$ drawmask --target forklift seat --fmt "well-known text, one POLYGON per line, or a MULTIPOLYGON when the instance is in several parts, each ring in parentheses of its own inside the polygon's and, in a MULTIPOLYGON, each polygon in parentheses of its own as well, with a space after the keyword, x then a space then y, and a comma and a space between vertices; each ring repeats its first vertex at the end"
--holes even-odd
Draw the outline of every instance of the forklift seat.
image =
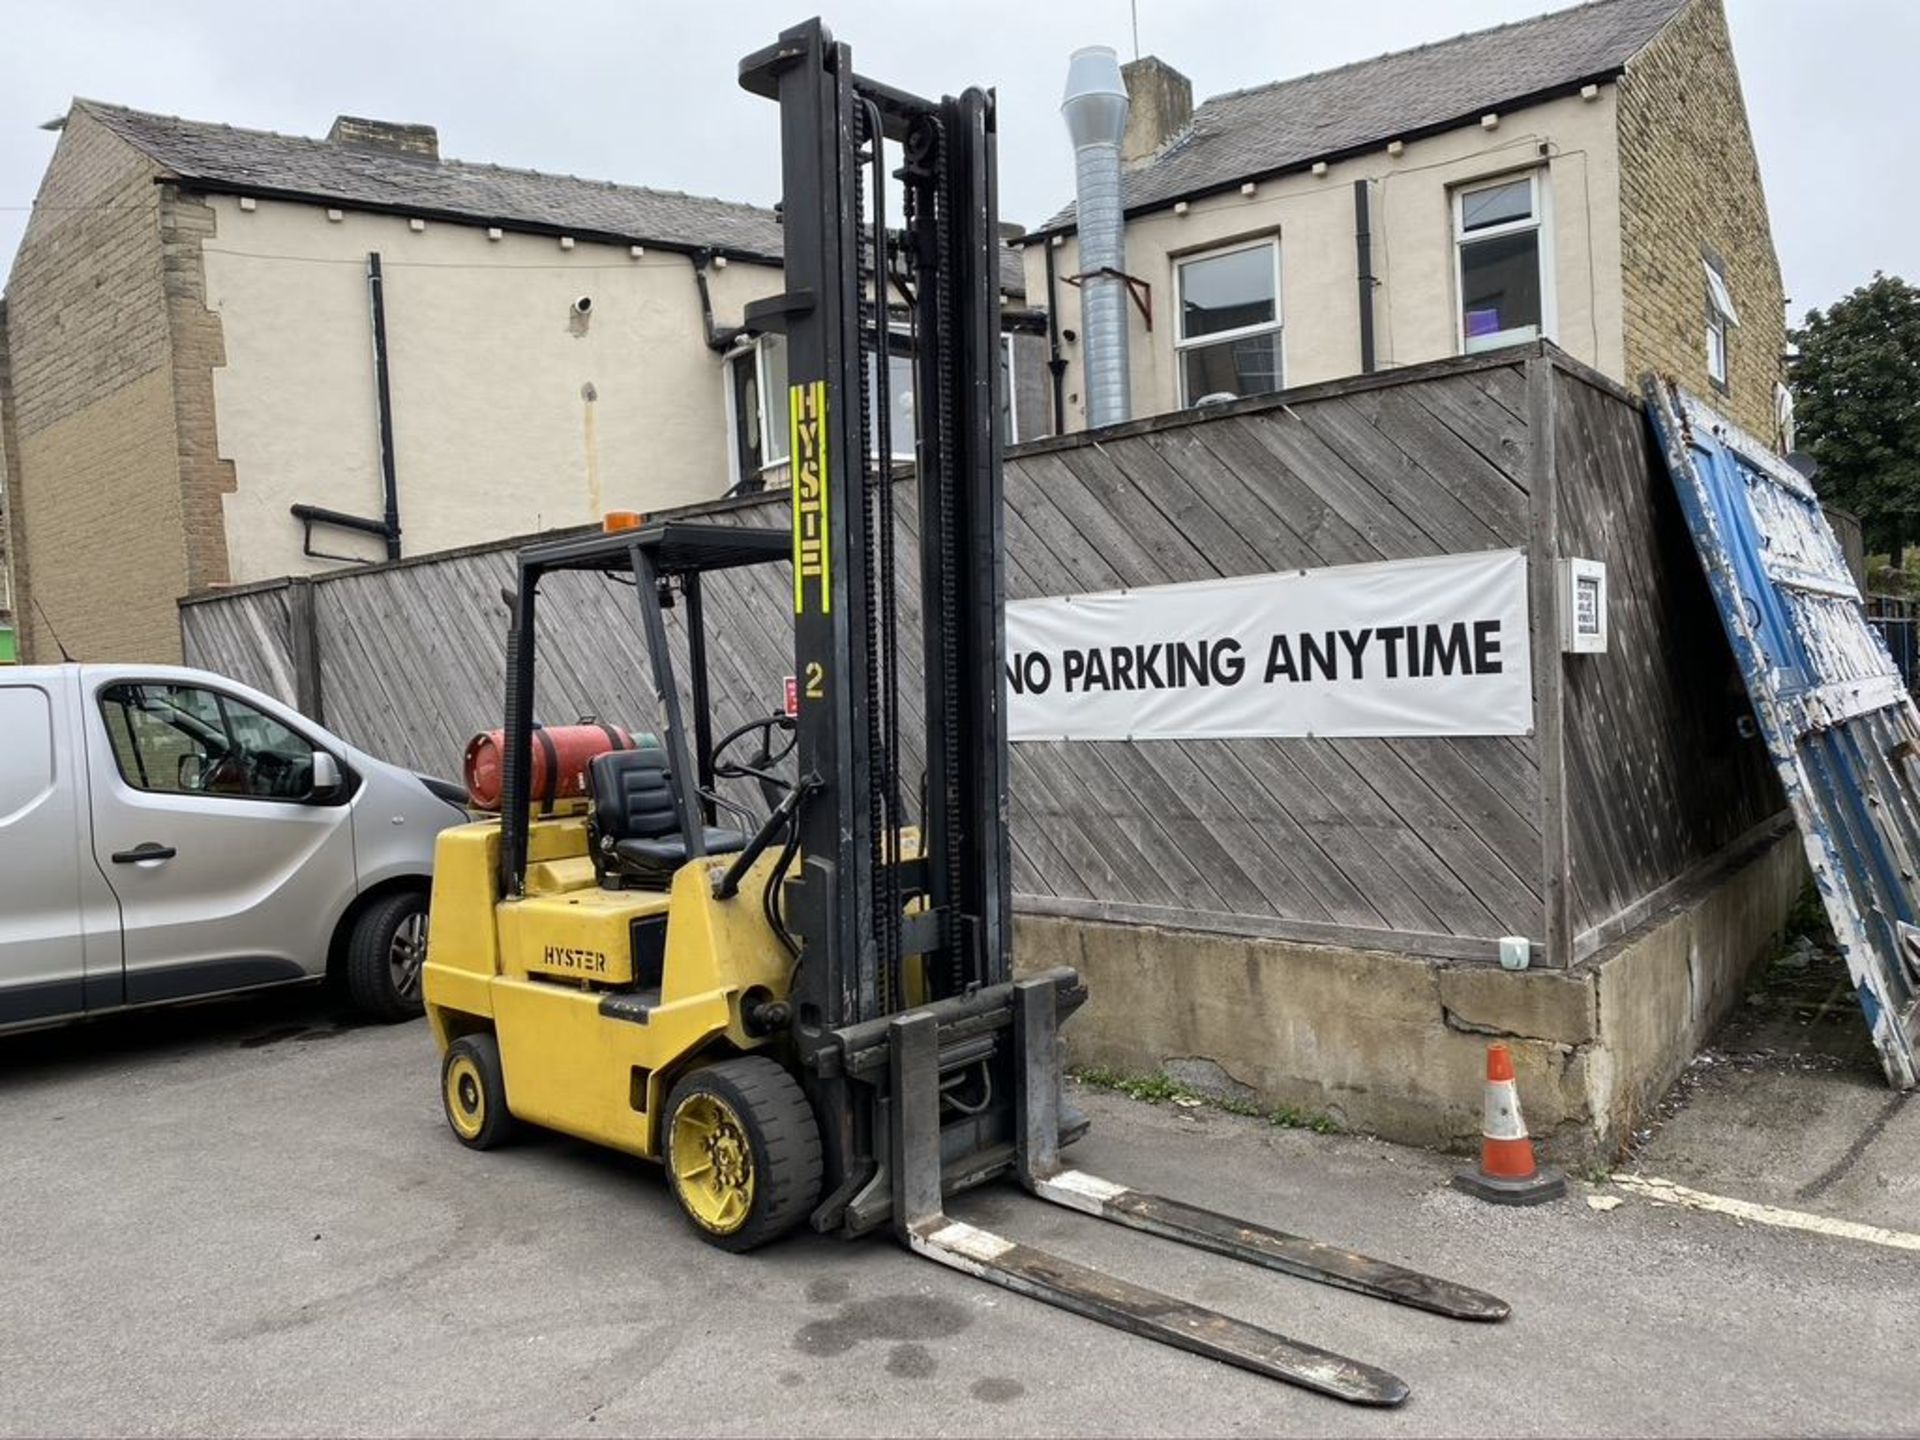
MULTIPOLYGON (((677 794, 671 778, 666 751, 658 744, 642 743, 630 750, 604 752, 591 760, 588 773, 591 804, 589 815, 590 849, 601 883, 609 888, 667 888, 675 871, 688 861, 677 794)), ((747 837, 738 830, 708 826, 704 831, 705 849, 709 855, 733 853, 745 848, 747 837)))

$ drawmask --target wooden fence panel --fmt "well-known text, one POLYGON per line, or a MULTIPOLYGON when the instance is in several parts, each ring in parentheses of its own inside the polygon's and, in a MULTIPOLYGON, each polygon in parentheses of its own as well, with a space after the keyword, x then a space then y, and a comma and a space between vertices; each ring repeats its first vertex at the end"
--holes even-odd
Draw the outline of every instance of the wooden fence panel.
POLYGON ((184 664, 214 670, 290 704, 295 704, 297 691, 289 613, 288 584, 282 582, 181 605, 181 624, 184 664))
MULTIPOLYGON (((1531 738, 1019 744, 1013 747, 1011 828, 1016 889, 1024 907, 1480 956, 1503 933, 1542 934, 1539 765, 1531 738)), ((1008 595, 1021 598, 1529 544, 1525 386, 1517 361, 1476 359, 1334 386, 1021 447, 1008 458, 1006 527, 1008 595)), ((319 688, 327 724, 357 745, 415 768, 453 776, 469 735, 499 722, 514 541, 315 578, 312 587, 319 688)), ((542 587, 538 717, 552 724, 590 713, 639 729, 658 729, 631 588, 599 575, 556 575, 542 587)), ((706 577, 715 734, 776 705, 791 667, 790 586, 783 568, 706 577)), ((261 589, 183 605, 191 659, 292 697, 285 600, 261 589)), ((896 490, 900 641, 905 658, 915 655, 921 620, 915 493, 909 483, 896 490)), ((785 493, 704 508, 715 523, 786 525, 785 493)), ((917 666, 902 666, 904 732, 911 738, 925 707, 917 666)), ((684 678, 684 614, 673 610, 667 630, 684 678)), ((923 760, 911 742, 902 767, 914 790, 923 760)))
POLYGON ((1559 553, 1606 563, 1610 603, 1608 653, 1565 658, 1567 807, 1574 930, 1588 933, 1587 950, 1630 922, 1653 892, 1724 850, 1780 812, 1785 802, 1758 735, 1741 733, 1749 709, 1723 631, 1666 475, 1635 402, 1565 372, 1557 374, 1559 553))

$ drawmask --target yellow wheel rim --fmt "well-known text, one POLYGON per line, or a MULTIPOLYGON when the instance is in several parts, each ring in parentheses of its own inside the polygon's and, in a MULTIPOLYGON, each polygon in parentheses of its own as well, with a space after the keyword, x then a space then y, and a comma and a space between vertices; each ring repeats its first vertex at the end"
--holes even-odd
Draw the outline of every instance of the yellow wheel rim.
POLYGON ((753 1205, 754 1179, 750 1146, 743 1126, 732 1108, 712 1093, 696 1093, 686 1098, 671 1116, 669 1149, 674 1187, 683 1207, 702 1228, 725 1236, 745 1225, 753 1205))
POLYGON ((448 1066, 444 1077, 445 1105, 450 1125, 463 1140, 470 1141, 478 1137, 486 1121, 486 1100, 479 1067, 471 1057, 463 1054, 454 1058, 448 1066))

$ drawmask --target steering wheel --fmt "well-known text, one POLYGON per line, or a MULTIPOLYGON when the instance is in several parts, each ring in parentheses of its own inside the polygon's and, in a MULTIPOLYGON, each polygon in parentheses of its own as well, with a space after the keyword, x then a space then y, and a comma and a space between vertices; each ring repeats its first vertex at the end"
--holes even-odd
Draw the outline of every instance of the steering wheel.
POLYGON ((234 751, 228 750, 210 758, 211 762, 203 773, 201 788, 205 793, 232 795, 244 795, 251 792, 250 778, 244 759, 234 751))
POLYGON ((712 771, 716 778, 756 780, 764 786, 774 786, 783 792, 792 788, 792 782, 771 769, 792 754, 797 744, 797 719, 783 711, 776 711, 766 716, 753 719, 727 732, 715 742, 710 753, 712 771), (748 737, 760 736, 759 752, 747 760, 725 758, 726 752, 748 737))

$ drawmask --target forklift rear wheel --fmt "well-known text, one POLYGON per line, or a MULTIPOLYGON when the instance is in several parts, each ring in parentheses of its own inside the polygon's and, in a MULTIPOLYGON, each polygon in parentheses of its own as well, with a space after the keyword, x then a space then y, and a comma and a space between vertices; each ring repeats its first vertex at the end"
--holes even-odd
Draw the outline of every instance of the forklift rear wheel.
POLYGON ((489 1150, 513 1137, 518 1125, 508 1109, 498 1044, 491 1033, 476 1033, 456 1039, 448 1048, 442 1066, 442 1090, 446 1119, 458 1140, 476 1150, 489 1150))
POLYGON ((675 1086, 668 1101, 665 1142, 668 1177, 677 1201, 701 1238, 721 1248, 737 1252, 752 1249, 785 1234, 805 1219, 817 1200, 823 1177, 818 1125, 802 1088, 782 1066, 765 1056, 746 1056, 704 1065, 688 1073, 675 1086))

